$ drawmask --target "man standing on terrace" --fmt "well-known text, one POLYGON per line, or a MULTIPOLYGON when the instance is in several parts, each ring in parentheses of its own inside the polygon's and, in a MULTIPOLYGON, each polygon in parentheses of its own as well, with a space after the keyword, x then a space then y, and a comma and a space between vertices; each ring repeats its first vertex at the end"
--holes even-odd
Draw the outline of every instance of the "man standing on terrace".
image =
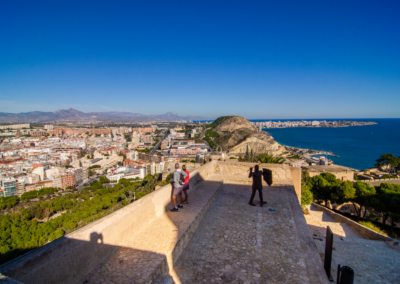
POLYGON ((178 208, 183 208, 182 202, 182 198, 181 194, 183 189, 184 182, 187 175, 185 172, 180 169, 179 163, 175 163, 175 171, 173 174, 172 180, 173 190, 173 196, 174 208, 169 211, 175 212, 178 211, 178 208), (178 206, 177 203, 177 195, 179 198, 180 203, 178 206))
POLYGON ((253 201, 257 190, 259 193, 260 203, 260 207, 261 207, 268 202, 266 202, 263 201, 262 186, 262 176, 263 172, 261 171, 259 171, 259 166, 257 165, 255 166, 255 170, 253 173, 253 168, 250 168, 249 178, 251 177, 253 178, 252 189, 252 194, 250 200, 249 205, 253 206, 257 206, 253 203, 253 201))

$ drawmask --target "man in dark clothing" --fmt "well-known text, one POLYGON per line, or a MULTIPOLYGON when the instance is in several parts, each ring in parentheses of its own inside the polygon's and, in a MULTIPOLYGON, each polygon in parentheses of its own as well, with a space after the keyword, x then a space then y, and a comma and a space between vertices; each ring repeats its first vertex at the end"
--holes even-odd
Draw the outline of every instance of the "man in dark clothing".
POLYGON ((249 177, 249 178, 252 177, 253 179, 252 190, 252 194, 250 200, 249 205, 254 206, 253 201, 257 190, 259 193, 260 203, 260 207, 261 207, 268 202, 266 202, 263 201, 262 188, 262 176, 263 172, 261 171, 259 171, 259 167, 257 164, 255 167, 255 172, 253 172, 253 168, 250 168, 249 177))

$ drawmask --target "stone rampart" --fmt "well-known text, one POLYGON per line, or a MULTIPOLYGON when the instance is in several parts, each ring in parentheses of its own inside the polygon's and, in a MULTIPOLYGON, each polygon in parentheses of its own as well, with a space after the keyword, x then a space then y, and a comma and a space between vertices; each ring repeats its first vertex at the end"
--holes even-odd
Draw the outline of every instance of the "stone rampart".
MULTIPOLYGON (((113 253, 121 247, 121 239, 131 232, 139 230, 164 213, 172 207, 171 197, 173 188, 169 184, 122 208, 71 233, 59 239, 19 257, 1 266, 0 271, 8 276, 24 283, 74 283, 81 279, 113 253)), ((198 186, 214 172, 214 162, 211 162, 190 173, 190 188, 195 190, 198 186)))
MULTIPOLYGON (((142 247, 131 247, 131 241, 129 237, 134 232, 139 232, 152 224, 153 221, 162 216, 172 207, 171 197, 172 193, 172 185, 167 185, 134 202, 55 241, 21 256, 1 266, 0 272, 23 283, 82 283, 86 276, 122 248, 137 250, 142 247)), ((207 183, 217 186, 222 183, 213 177, 220 175, 226 177, 234 183, 238 181, 250 182, 248 175, 248 169, 254 163, 227 163, 215 161, 206 164, 190 173, 190 190, 196 190, 204 185, 208 187, 207 183)), ((168 260, 168 255, 172 255, 173 262, 177 259, 210 206, 214 197, 218 193, 218 188, 212 197, 200 208, 197 214, 179 238, 171 241, 171 250, 166 254, 162 251, 144 251, 143 254, 158 254, 159 261, 157 266, 151 268, 155 270, 144 283, 149 283, 159 275, 165 274, 171 267, 171 260, 168 260)), ((290 165, 260 164, 260 168, 267 168, 273 171, 274 184, 280 184, 292 185, 292 171, 290 165)))
POLYGON ((356 222, 337 213, 336 213, 329 209, 323 206, 319 205, 315 203, 312 203, 314 207, 318 209, 320 211, 324 211, 336 221, 340 223, 344 223, 348 225, 357 232, 361 235, 367 239, 372 240, 388 241, 391 242, 396 241, 396 240, 376 232, 356 222))

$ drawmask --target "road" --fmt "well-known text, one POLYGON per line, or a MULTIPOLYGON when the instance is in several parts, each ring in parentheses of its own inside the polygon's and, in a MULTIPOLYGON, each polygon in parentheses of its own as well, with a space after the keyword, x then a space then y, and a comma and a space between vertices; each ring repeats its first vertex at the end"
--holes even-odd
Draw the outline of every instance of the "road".
POLYGON ((297 155, 306 160, 307 162, 316 163, 316 161, 306 157, 300 154, 295 151, 290 149, 289 147, 285 147, 286 149, 287 150, 292 153, 292 154, 297 155))
POLYGON ((206 140, 203 139, 205 132, 211 128, 205 128, 201 133, 199 137, 202 141, 203 140, 206 145, 210 150, 211 154, 214 155, 214 151, 206 140))
POLYGON ((165 134, 164 132, 164 137, 156 144, 150 153, 150 155, 154 155, 156 152, 156 151, 160 146, 162 142, 167 136, 166 132, 165 134))

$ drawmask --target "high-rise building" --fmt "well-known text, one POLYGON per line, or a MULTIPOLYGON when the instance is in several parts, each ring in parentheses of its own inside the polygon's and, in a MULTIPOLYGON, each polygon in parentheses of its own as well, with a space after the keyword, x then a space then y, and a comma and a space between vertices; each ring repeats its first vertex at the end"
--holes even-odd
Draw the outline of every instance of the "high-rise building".
POLYGON ((16 179, 16 184, 17 192, 18 196, 20 196, 25 193, 25 177, 21 177, 16 179))
POLYGON ((13 178, 5 178, 1 180, 0 185, 5 197, 16 196, 18 196, 16 182, 17 181, 13 178))

